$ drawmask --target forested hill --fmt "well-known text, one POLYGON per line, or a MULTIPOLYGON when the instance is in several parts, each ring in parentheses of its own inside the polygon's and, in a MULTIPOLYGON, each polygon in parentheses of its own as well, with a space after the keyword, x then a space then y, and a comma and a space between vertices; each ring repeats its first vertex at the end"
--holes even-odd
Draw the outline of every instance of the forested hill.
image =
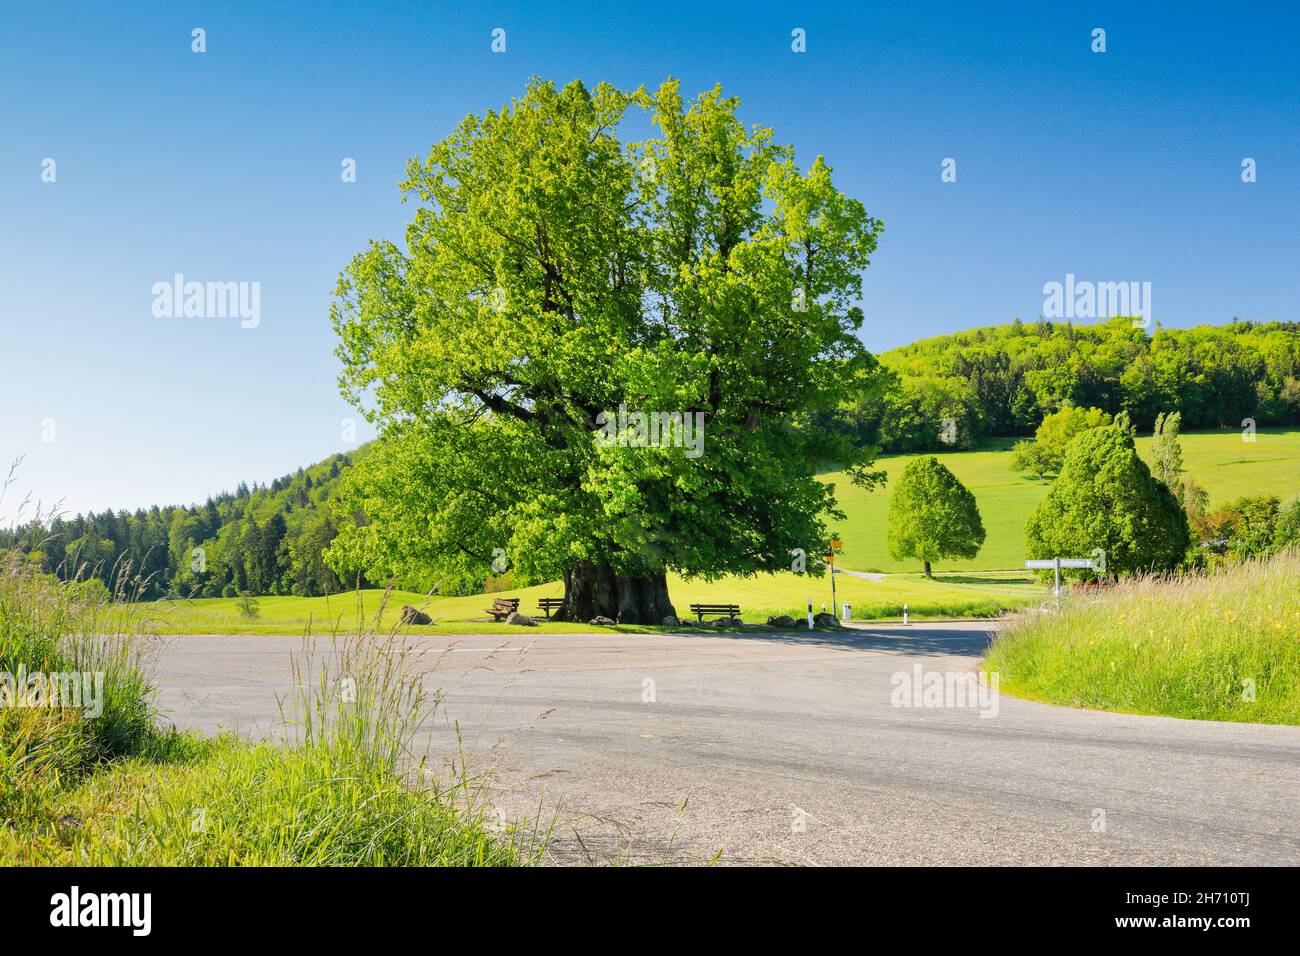
POLYGON ((64 577, 98 578, 111 588, 119 584, 149 599, 165 596, 233 596, 240 593, 318 595, 338 592, 344 585, 322 559, 322 553, 336 534, 331 508, 323 506, 335 493, 337 480, 350 463, 365 452, 364 447, 351 455, 341 453, 264 485, 240 485, 235 491, 222 493, 197 506, 173 506, 56 518, 47 524, 0 530, 0 551, 19 550, 42 570, 64 577))
POLYGON ((1131 319, 1123 318, 1088 326, 1049 321, 1017 322, 923 340, 879 356, 891 380, 882 391, 839 414, 843 427, 888 451, 918 451, 971 446, 986 437, 1031 435, 1043 417, 1066 404, 1127 413, 1139 429, 1150 429, 1158 412, 1181 412, 1183 429, 1241 427, 1247 418, 1259 425, 1300 425, 1300 323, 1236 323, 1187 329, 1139 328, 1131 319), (945 445, 940 439, 946 418, 954 421, 957 441, 945 445))
MULTIPOLYGON (((1259 425, 1300 425, 1300 323, 1244 324, 1144 331, 1127 318, 1096 325, 1021 321, 921 341, 879 356, 884 372, 868 398, 827 416, 859 441, 897 452, 966 449, 989 437, 1031 435, 1044 416, 1068 403, 1128 414, 1139 429, 1149 430, 1158 412, 1180 411, 1184 430, 1229 426, 1239 429, 1247 418, 1259 425), (951 443, 941 440, 945 418, 956 426, 951 443)), ((195 506, 93 514, 0 532, 0 552, 18 550, 45 572, 96 577, 112 586, 125 560, 147 599, 165 595, 232 596, 239 593, 319 595, 347 587, 321 557, 336 533, 336 509, 324 505, 337 495, 339 477, 364 449, 338 455, 262 486, 242 486, 195 506)), ((463 582, 468 592, 482 589, 482 582, 463 582)))

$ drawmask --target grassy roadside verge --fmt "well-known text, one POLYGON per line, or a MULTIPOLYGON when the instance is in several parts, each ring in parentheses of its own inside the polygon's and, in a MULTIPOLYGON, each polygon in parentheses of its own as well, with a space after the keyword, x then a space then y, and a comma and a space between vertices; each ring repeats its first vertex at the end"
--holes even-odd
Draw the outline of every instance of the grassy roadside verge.
POLYGON ((1136 579, 1095 598, 1074 598, 1057 614, 1024 612, 999 633, 986 659, 986 670, 1000 672, 1001 689, 1010 694, 1062 705, 1183 718, 1300 725, 1300 553, 1294 551, 1265 561, 1243 563, 1215 574, 1172 579, 1136 579))
POLYGON ((519 865, 538 861, 546 837, 535 821, 519 829, 501 829, 485 823, 483 788, 462 769, 441 780, 431 775, 411 745, 418 729, 437 704, 426 700, 420 675, 399 637, 377 635, 337 639, 320 660, 310 651, 295 670, 294 691, 280 703, 287 732, 284 742, 254 743, 230 736, 208 739, 160 728, 153 707, 146 645, 133 629, 133 605, 86 603, 77 590, 11 566, 0 568, 0 673, 43 679, 51 675, 89 674, 102 681, 101 708, 88 695, 74 707, 52 693, 43 704, 11 681, 0 709, 0 865, 519 865))
POLYGON ((481 816, 456 809, 450 795, 411 786, 375 762, 344 760, 329 748, 283 748, 225 737, 214 740, 189 739, 164 759, 130 758, 110 763, 69 787, 56 789, 0 828, 0 864, 31 866, 85 865, 96 866, 423 866, 516 865, 530 858, 525 848, 492 831, 481 816))

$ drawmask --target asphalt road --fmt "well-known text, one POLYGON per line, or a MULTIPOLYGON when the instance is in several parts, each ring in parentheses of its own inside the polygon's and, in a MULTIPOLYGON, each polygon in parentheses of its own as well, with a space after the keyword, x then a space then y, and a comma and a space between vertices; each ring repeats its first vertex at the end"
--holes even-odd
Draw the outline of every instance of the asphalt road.
MULTIPOLYGON (((862 627, 839 636, 715 635, 492 635, 418 638, 430 690, 442 689, 443 707, 422 735, 437 767, 455 753, 457 721, 471 768, 492 781, 492 803, 506 818, 555 820, 551 860, 708 861, 760 864, 1300 864, 1300 728, 1186 721, 1075 710, 1000 697, 981 706, 899 707, 890 702, 898 673, 961 674, 975 670, 989 636, 979 623, 862 627)), ((275 695, 289 689, 291 656, 303 647, 299 638, 236 636, 171 637, 159 658, 160 706, 180 726, 274 735, 281 726, 275 695)))

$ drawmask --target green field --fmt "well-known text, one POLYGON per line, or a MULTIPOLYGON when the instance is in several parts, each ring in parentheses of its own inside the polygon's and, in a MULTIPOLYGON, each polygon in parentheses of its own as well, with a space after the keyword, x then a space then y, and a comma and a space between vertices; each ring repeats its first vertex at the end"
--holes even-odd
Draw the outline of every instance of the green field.
MULTIPOLYGON (((522 613, 541 616, 536 604, 540 597, 562 597, 560 582, 469 597, 427 597, 397 590, 387 595, 378 588, 328 597, 262 597, 256 619, 244 618, 233 599, 157 602, 149 610, 150 629, 158 633, 253 633, 284 634, 354 632, 359 624, 384 630, 398 625, 400 608, 407 603, 433 616, 436 625, 410 629, 427 633, 481 632, 519 633, 520 628, 490 621, 485 611, 493 597, 520 597, 522 613)), ((1047 592, 1024 573, 940 575, 930 582, 918 574, 892 575, 881 581, 869 581, 843 574, 835 576, 838 601, 852 603, 854 618, 878 620, 900 617, 904 603, 914 618, 996 616, 1000 611, 1042 602, 1047 592)), ((774 614, 804 615, 810 598, 816 611, 831 604, 830 579, 789 573, 705 582, 669 578, 670 593, 681 617, 687 617, 689 603, 738 603, 746 623, 761 623, 774 614)), ((540 630, 586 633, 607 629, 581 624, 542 623, 540 630)), ((644 631, 644 626, 618 629, 644 631)))
MULTIPOLYGON (((1209 494, 1211 508, 1245 495, 1272 494, 1285 500, 1300 492, 1300 431, 1260 430, 1253 443, 1243 441, 1239 430, 1183 434, 1184 468, 1209 494)), ((1009 470, 1011 440, 1000 441, 996 449, 936 455, 975 495, 988 536, 982 550, 974 560, 944 560, 935 566, 945 570, 983 570, 1020 568, 1025 560, 1023 531, 1030 514, 1045 495, 1050 482, 1020 475, 1009 470)), ((892 560, 886 546, 887 487, 868 493, 851 485, 842 473, 824 476, 835 483, 847 519, 833 526, 844 543, 843 565, 860 570, 889 572, 918 570, 917 562, 892 560)), ((915 455, 883 456, 875 466, 888 472, 891 482, 915 455)), ((1138 439, 1138 450, 1149 463, 1150 436, 1138 439)))

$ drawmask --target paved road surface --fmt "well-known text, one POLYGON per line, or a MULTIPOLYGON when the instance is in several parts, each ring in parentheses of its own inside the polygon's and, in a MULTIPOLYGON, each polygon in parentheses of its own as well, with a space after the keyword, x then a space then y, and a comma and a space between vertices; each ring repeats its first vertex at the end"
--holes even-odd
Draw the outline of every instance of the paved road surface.
MULTIPOLYGON (((567 862, 618 855, 633 861, 706 861, 721 849, 723 862, 767 864, 1300 864, 1300 728, 1135 717, 1052 707, 1001 696, 996 716, 982 718, 979 707, 905 708, 890 705, 896 672, 972 672, 988 639, 984 625, 967 624, 861 627, 841 636, 492 635, 418 638, 439 665, 425 680, 445 693, 444 709, 425 735, 437 763, 455 751, 452 721, 459 721, 473 767, 493 775, 496 805, 512 819, 559 807, 552 859, 567 862)), ((298 637, 190 636, 170 639, 159 665, 162 707, 182 726, 274 734, 279 720, 274 693, 288 689, 290 656, 302 646, 298 637)))

